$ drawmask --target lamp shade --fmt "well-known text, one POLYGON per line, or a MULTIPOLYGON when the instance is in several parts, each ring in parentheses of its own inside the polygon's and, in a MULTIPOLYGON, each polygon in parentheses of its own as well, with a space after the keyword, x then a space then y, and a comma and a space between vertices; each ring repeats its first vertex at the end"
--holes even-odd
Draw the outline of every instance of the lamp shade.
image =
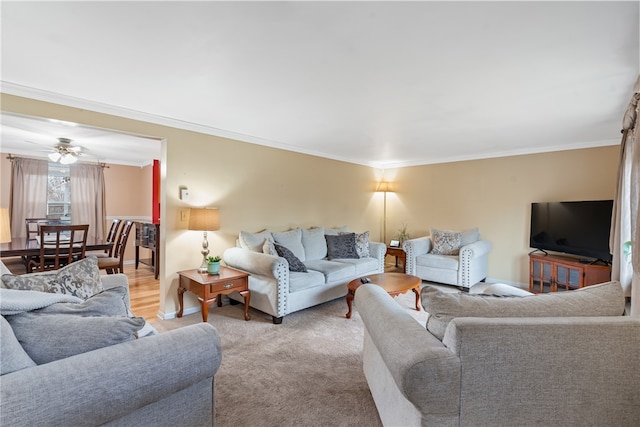
POLYGON ((393 192, 392 183, 385 181, 381 181, 378 185, 376 189, 376 192, 393 192))
POLYGON ((11 242, 11 236, 9 216, 9 212, 8 208, 0 208, 0 243, 4 243, 11 242))
POLYGON ((219 212, 217 208, 190 208, 190 214, 188 228, 189 230, 206 231, 214 231, 220 229, 219 216, 219 212))

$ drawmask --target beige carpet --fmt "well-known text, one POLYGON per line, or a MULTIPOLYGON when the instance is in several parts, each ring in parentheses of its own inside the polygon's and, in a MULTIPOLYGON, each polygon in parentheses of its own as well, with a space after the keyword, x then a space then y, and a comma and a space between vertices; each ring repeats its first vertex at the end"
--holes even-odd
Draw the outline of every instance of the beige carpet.
MULTIPOLYGON (((222 364, 215 378, 216 422, 217 427, 238 426, 380 426, 381 424, 362 369, 362 354, 363 325, 356 306, 351 319, 344 318, 348 307, 343 298, 285 316, 282 325, 273 325, 270 316, 250 308, 251 321, 244 321, 242 305, 224 305, 218 308, 215 304, 210 308, 208 322, 217 328, 222 342, 222 364)), ((162 332, 201 321, 200 312, 182 318, 155 322, 154 327, 162 332)), ((398 303, 405 307, 415 319, 424 325, 427 313, 414 311, 414 294, 410 292, 397 298, 398 303)), ((454 288, 445 287, 449 291, 458 291, 454 288)))

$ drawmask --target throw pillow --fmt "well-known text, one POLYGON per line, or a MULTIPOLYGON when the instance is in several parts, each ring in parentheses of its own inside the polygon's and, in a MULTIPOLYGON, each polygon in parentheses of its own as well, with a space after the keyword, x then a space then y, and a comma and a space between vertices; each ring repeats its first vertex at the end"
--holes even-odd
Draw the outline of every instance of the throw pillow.
POLYGON ((344 234, 340 234, 336 236, 330 235, 324 235, 327 243, 327 257, 329 260, 336 259, 348 259, 359 258, 356 248, 355 237, 355 233, 348 233, 344 234))
POLYGON ((238 241, 241 247, 256 252, 262 252, 262 248, 264 244, 265 240, 273 240, 272 236, 270 231, 266 229, 262 231, 257 233, 252 233, 244 231, 240 231, 238 241))
POLYGON ((23 369, 36 366, 35 362, 31 359, 21 346, 10 325, 4 317, 5 316, 0 316, 0 332, 1 336, 0 343, 0 375, 6 374, 23 369))
POLYGON ((431 229, 431 238, 433 245, 431 253, 441 255, 458 255, 461 244, 461 240, 462 236, 460 232, 449 231, 445 230, 431 229))
POLYGON ((276 243, 274 245, 278 255, 284 258, 288 261, 289 266, 289 270, 295 272, 307 272, 307 268, 289 249, 284 246, 280 245, 276 243))
POLYGON ((15 275, 3 275, 2 280, 7 288, 21 290, 33 290, 43 292, 67 294, 86 299, 98 293, 103 291, 98 265, 96 257, 88 257, 72 263, 54 272, 48 273, 38 273, 14 276, 15 275))
POLYGON ((33 312, 52 314, 71 314, 79 316, 128 316, 129 312, 125 300, 127 293, 127 288, 120 286, 104 290, 81 303, 56 303, 33 312))
POLYGON ((369 231, 365 231, 364 233, 360 233, 355 235, 355 245, 357 254, 361 258, 370 257, 369 240, 369 231))
POLYGON ((302 230, 299 228, 283 232, 276 232, 272 233, 274 241, 290 250, 299 260, 304 261, 306 258, 302 241, 302 230))
POLYGON ((558 317, 581 316, 618 316, 623 314, 625 302, 623 291, 619 282, 608 282, 567 292, 558 292, 520 297, 516 296, 509 297, 489 295, 461 293, 448 293, 432 286, 425 286, 421 292, 422 305, 429 316, 426 323, 426 329, 442 341, 449 322, 455 317, 558 317))
POLYGON ((267 239, 264 243, 263 248, 263 253, 275 256, 279 256, 275 248, 275 245, 273 241, 267 239))
POLYGON ((112 317, 84 317, 75 315, 26 312, 20 314, 5 317, 11 326, 16 337, 26 352, 35 363, 39 365, 78 354, 136 339, 134 334, 145 325, 144 318, 112 317))
POLYGON ((305 255, 305 261, 324 259, 327 255, 327 245, 324 236, 324 229, 320 227, 315 227, 317 228, 302 229, 302 243, 305 255))

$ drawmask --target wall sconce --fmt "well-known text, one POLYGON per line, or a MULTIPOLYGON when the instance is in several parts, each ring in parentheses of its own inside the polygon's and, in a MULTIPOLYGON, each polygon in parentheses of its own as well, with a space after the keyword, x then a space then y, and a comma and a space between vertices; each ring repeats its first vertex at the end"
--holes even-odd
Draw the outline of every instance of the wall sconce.
POLYGON ((385 181, 381 181, 377 186, 375 192, 384 192, 383 213, 383 233, 382 240, 386 245, 386 198, 387 192, 394 192, 393 190, 392 183, 385 181))
POLYGON ((220 226, 219 219, 219 212, 217 208, 190 208, 190 214, 188 228, 190 230, 203 231, 203 240, 201 253, 203 258, 199 271, 202 272, 207 272, 207 257, 209 253, 207 235, 207 231, 212 231, 219 230, 220 226))

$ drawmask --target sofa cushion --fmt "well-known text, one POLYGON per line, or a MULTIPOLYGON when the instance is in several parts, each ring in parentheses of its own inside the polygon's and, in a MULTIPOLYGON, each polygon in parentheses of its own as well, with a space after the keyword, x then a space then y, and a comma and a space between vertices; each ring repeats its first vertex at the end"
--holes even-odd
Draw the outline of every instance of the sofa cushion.
POLYGON ((324 285, 325 281, 324 275, 318 271, 308 270, 308 273, 291 272, 289 276, 289 292, 293 293, 312 288, 324 285))
POLYGON ((308 270, 320 271, 324 276, 324 282, 329 283, 346 279, 355 276, 356 270, 352 264, 341 262, 326 260, 313 260, 304 262, 308 270))
POLYGON ((457 271, 459 268, 459 256, 447 255, 438 255, 431 253, 426 254, 417 256, 415 262, 417 266, 457 271))
POLYGON ((327 244, 324 235, 324 229, 320 227, 315 227, 317 228, 302 229, 302 243, 305 255, 305 261, 310 260, 319 260, 325 258, 327 255, 327 244))
POLYGON ((6 287, 11 289, 26 290, 31 290, 43 292, 69 294, 86 300, 96 294, 103 291, 97 260, 97 258, 89 256, 81 260, 72 263, 56 271, 51 273, 16 275, 6 274, 2 276, 2 280, 6 287))
POLYGON ((327 257, 329 260, 347 258, 359 258, 355 245, 355 233, 344 233, 336 236, 332 235, 324 235, 327 243, 327 257))
POLYGON ((36 364, 28 355, 20 344, 7 320, 2 316, 0 316, 0 332, 1 336, 0 343, 0 375, 2 375, 30 367, 36 366, 36 364))
POLYGON ((306 273, 307 269, 303 262, 299 259, 287 248, 275 242, 274 246, 278 255, 284 258, 288 261, 289 266, 289 270, 293 272, 302 272, 306 273))
POLYGON ((357 233, 355 236, 355 243, 356 251, 359 257, 359 258, 363 258, 370 257, 369 240, 369 231, 366 231, 362 233, 357 233))
POLYGON ((622 288, 619 282, 607 282, 602 284, 594 285, 567 292, 558 292, 526 296, 502 296, 462 293, 449 293, 428 285, 423 288, 421 294, 422 305, 429 316, 426 323, 427 330, 441 340, 450 321, 457 317, 557 317, 580 316, 619 316, 623 314, 625 301, 622 288))
POLYGON ((304 261, 306 258, 303 245, 302 244, 302 231, 299 227, 295 229, 283 232, 276 232, 272 233, 273 238, 275 242, 285 247, 291 251, 299 260, 304 261))
POLYGON ((431 229, 430 233, 433 245, 431 253, 441 255, 458 255, 461 246, 462 236, 460 232, 451 231, 447 230, 431 229))
POLYGON ((343 264, 347 264, 351 265, 355 268, 354 275, 357 277, 369 273, 374 272, 378 269, 379 263, 378 259, 371 257, 364 258, 358 258, 340 259, 339 262, 343 264))
POLYGON ((461 247, 462 247, 475 242, 479 240, 479 231, 477 227, 471 229, 462 231, 461 234, 461 247))
POLYGON ((117 344, 135 339, 135 333, 144 326, 145 322, 144 318, 112 317, 107 316, 91 317, 86 317, 75 315, 27 312, 6 317, 15 335, 25 351, 35 363, 42 364, 105 347, 117 344))
POLYGON ((244 231, 240 231, 238 241, 241 247, 256 252, 262 252, 262 250, 265 240, 273 240, 271 232, 266 229, 257 233, 252 233, 244 231))

